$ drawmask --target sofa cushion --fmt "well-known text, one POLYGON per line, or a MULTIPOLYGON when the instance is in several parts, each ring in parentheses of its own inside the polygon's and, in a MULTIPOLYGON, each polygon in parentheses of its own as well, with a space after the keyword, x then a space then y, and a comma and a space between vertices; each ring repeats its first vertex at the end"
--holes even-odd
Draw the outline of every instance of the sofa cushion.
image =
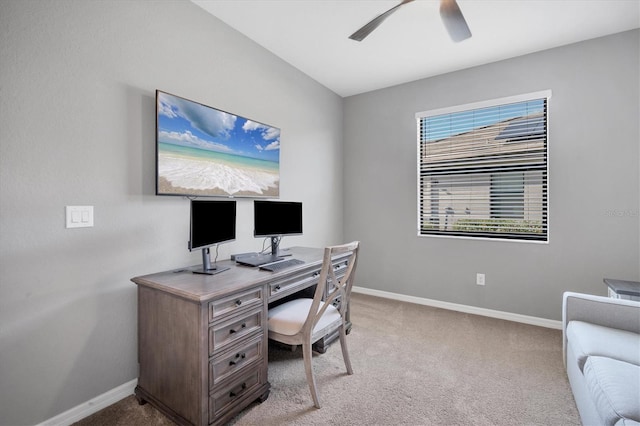
POLYGON ((638 422, 628 419, 621 418, 618 422, 615 423, 615 426, 640 426, 640 422, 638 422))
POLYGON ((605 425, 614 425, 622 418, 640 422, 640 366, 609 358, 597 356, 589 356, 584 365, 584 375, 590 394, 605 425))
POLYGON ((568 343, 572 348, 577 360, 579 368, 583 371, 584 365, 588 357, 592 355, 608 357, 640 366, 640 334, 631 332, 602 326, 581 321, 572 321, 568 325, 566 331, 568 343))

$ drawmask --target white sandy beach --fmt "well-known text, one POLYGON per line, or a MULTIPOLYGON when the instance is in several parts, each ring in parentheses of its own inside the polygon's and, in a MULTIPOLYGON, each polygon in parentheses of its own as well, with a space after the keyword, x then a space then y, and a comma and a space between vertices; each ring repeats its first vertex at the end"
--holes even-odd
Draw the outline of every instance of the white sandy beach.
POLYGON ((267 196, 277 195, 279 186, 279 178, 278 173, 269 170, 225 164, 221 162, 210 161, 160 152, 158 162, 160 179, 173 188, 160 188, 162 192, 176 192, 177 188, 193 194, 226 195, 246 195, 253 194, 267 196))

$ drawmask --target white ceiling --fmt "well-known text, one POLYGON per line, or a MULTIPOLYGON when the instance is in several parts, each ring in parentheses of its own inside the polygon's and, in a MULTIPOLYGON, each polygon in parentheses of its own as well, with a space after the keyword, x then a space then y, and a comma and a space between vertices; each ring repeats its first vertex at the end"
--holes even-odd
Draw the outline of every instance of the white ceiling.
POLYGON ((415 80, 640 27, 640 0, 457 0, 474 36, 460 43, 452 43, 439 19, 439 0, 418 0, 403 6, 360 43, 347 37, 376 16, 399 3, 399 0, 191 0, 196 4, 341 96, 348 96, 415 80))

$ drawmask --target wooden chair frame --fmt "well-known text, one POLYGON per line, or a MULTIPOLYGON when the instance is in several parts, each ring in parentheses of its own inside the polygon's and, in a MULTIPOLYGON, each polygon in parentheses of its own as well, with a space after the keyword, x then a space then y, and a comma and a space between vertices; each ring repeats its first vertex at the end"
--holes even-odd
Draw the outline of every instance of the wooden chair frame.
MULTIPOLYGON (((316 383, 312 365, 312 344, 339 328, 339 338, 343 357, 347 371, 350 376, 353 372, 346 344, 346 319, 358 258, 359 242, 355 241, 347 244, 326 247, 324 251, 323 262, 317 286, 306 319, 297 333, 290 335, 273 332, 270 324, 268 335, 270 339, 293 346, 302 345, 304 362, 306 375, 315 407, 321 408, 318 396, 316 383), (343 277, 339 280, 336 275, 332 260, 335 256, 350 252, 347 260, 347 268, 343 277), (318 326, 324 316, 333 318, 330 323, 318 326), (339 312, 339 317, 334 313, 339 312)), ((288 302, 276 308, 283 312, 287 309, 288 302)))

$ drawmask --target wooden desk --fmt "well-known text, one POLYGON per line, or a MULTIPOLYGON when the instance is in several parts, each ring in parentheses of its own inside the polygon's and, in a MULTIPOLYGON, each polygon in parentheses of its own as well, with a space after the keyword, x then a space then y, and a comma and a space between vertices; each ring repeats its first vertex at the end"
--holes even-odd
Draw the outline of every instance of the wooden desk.
MULTIPOLYGON (((217 263, 230 269, 215 275, 194 274, 186 270, 168 271, 132 278, 133 282, 138 285, 138 347, 139 377, 135 393, 139 403, 149 402, 178 424, 195 425, 224 424, 257 399, 263 402, 268 397, 270 386, 268 379, 268 341, 267 318, 268 304, 313 286, 317 283, 323 255, 323 249, 293 247, 291 251, 293 257, 306 262, 279 272, 269 272, 236 264, 228 260, 217 263)), ((337 274, 347 266, 343 256, 333 260, 337 274)))

